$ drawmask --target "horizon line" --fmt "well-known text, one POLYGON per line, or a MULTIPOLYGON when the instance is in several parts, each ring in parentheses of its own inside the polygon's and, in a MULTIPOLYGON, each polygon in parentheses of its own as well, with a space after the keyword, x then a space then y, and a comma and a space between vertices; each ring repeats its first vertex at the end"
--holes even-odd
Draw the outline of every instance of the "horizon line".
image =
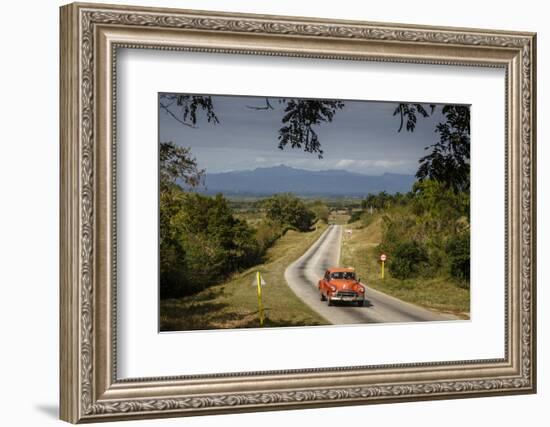
POLYGON ((205 175, 212 174, 216 174, 246 172, 253 172, 257 170, 268 169, 284 168, 296 170, 298 171, 315 172, 340 171, 345 172, 352 174, 367 176, 382 176, 387 174, 407 176, 415 176, 415 172, 407 173, 398 172, 394 172, 388 171, 376 174, 369 174, 361 172, 354 171, 350 171, 346 169, 339 168, 319 169, 314 169, 300 168, 292 166, 288 166, 283 164, 268 166, 261 166, 250 169, 236 169, 223 171, 211 172, 205 172, 205 175))

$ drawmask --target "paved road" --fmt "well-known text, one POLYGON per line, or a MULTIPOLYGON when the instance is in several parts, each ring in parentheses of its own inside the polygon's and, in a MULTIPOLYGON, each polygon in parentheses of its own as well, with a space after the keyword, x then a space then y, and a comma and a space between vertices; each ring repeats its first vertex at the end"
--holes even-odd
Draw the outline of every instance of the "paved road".
POLYGON ((435 321, 457 319, 450 315, 437 313, 400 300, 366 286, 367 301, 363 307, 357 307, 343 304, 328 306, 326 302, 321 302, 317 284, 327 268, 338 266, 339 262, 342 237, 342 227, 338 225, 330 225, 315 243, 297 260, 286 269, 285 274, 286 281, 293 291, 308 305, 331 323, 336 324, 365 323, 412 322, 435 321))

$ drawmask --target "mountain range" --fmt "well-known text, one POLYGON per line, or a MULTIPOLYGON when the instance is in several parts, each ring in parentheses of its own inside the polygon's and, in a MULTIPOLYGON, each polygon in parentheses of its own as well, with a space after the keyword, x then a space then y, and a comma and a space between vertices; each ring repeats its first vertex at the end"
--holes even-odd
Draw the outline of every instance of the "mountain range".
POLYGON ((282 165, 278 166, 220 173, 207 173, 205 177, 205 186, 201 192, 209 194, 222 193, 229 195, 243 195, 260 196, 288 192, 304 196, 363 196, 369 193, 377 193, 381 191, 392 193, 409 191, 416 178, 412 175, 389 173, 385 173, 381 175, 369 175, 352 172, 345 170, 333 170, 313 171, 294 168, 282 165))

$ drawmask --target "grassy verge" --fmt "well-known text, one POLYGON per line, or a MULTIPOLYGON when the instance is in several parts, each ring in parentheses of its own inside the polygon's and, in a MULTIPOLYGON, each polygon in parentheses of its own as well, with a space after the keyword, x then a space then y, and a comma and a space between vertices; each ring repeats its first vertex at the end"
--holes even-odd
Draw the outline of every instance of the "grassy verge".
POLYGON ((386 271, 384 281, 380 276, 379 253, 377 249, 382 237, 382 221, 380 217, 376 217, 367 227, 361 228, 359 222, 347 225, 345 229, 352 229, 352 234, 344 233, 341 256, 341 264, 355 267, 361 280, 373 288, 406 301, 422 306, 444 312, 452 313, 462 318, 469 318, 470 302, 470 294, 468 290, 460 288, 447 278, 441 277, 428 279, 420 278, 401 280, 394 278, 386 271))
POLYGON ((297 297, 288 286, 284 277, 284 272, 287 266, 302 255, 319 237, 327 226, 321 225, 317 230, 305 233, 289 231, 268 250, 264 263, 234 276, 224 283, 210 287, 195 295, 174 299, 162 300, 160 306, 160 322, 162 331, 232 328, 252 328, 259 327, 258 301, 256 287, 252 285, 256 272, 260 271, 267 285, 263 287, 264 327, 325 325, 329 323, 312 310, 297 297))
POLYGON ((349 220, 350 216, 347 212, 343 211, 334 211, 330 213, 329 219, 329 223, 334 224, 343 225, 347 224, 348 220, 349 220))

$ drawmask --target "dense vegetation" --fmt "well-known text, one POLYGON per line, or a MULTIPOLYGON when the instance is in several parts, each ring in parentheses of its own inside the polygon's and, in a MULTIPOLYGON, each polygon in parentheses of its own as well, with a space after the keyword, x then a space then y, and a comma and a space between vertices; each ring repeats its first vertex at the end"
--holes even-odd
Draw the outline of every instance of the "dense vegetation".
POLYGON ((468 287, 470 275, 470 224, 469 217, 470 205, 468 192, 454 190, 440 181, 428 179, 417 182, 410 193, 390 195, 383 193, 369 195, 362 203, 362 209, 353 212, 350 222, 360 221, 361 226, 367 227, 375 217, 381 216, 383 223, 382 241, 378 250, 389 254, 388 265, 390 274, 395 278, 404 279, 419 277, 430 278, 441 276, 450 276, 460 287, 468 287))
POLYGON ((278 194, 264 200, 263 204, 266 213, 266 217, 273 222, 278 223, 284 227, 292 228, 298 231, 308 231, 311 227, 316 217, 315 213, 307 207, 302 200, 291 194, 278 194))
POLYGON ((320 202, 314 203, 311 209, 300 199, 290 194, 275 195, 254 205, 254 210, 259 219, 252 224, 239 217, 227 199, 220 194, 214 197, 205 196, 188 190, 200 183, 202 175, 187 150, 170 143, 162 143, 161 149, 160 238, 160 278, 162 299, 193 294, 222 281, 231 274, 262 262, 267 249, 289 229, 302 232, 309 231, 317 219, 324 219, 329 209, 320 202), (185 189, 175 183, 182 175, 184 184, 185 189))
POLYGON ((176 186, 161 193, 160 226, 161 231, 160 254, 161 296, 169 296, 190 294, 216 282, 230 273, 258 262, 261 255, 261 246, 255 238, 255 231, 246 222, 235 217, 226 200, 220 195, 213 197, 207 197, 191 192, 185 192, 176 186))

